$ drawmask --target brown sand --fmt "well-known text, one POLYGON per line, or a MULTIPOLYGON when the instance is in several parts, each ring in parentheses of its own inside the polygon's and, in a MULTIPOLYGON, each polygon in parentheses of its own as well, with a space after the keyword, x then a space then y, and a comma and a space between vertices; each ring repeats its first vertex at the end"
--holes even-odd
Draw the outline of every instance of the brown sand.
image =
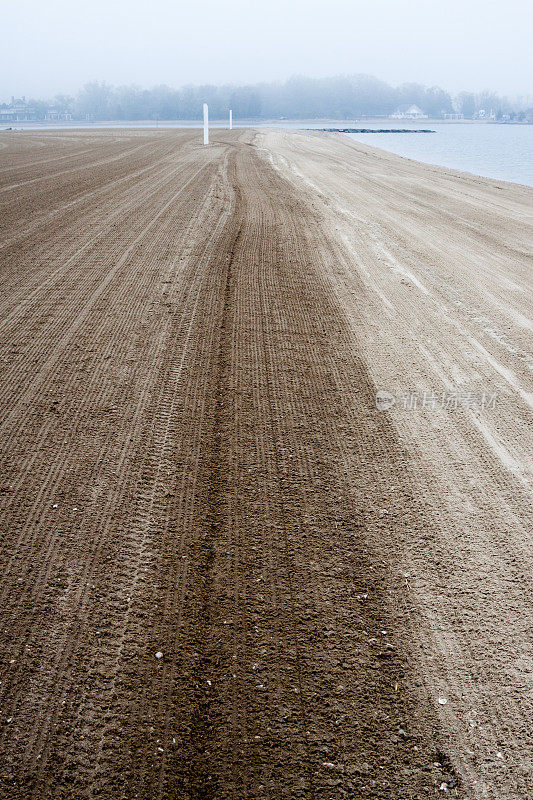
POLYGON ((416 164, 333 135, 216 130, 209 148, 201 147, 198 131, 2 132, 0 349, 1 539, 0 797, 19 799, 245 798, 525 798, 531 790, 531 466, 527 460, 530 413, 530 250, 525 223, 532 190, 416 164), (402 408, 402 392, 423 403, 424 391, 437 396, 420 409, 402 408), (375 408, 378 389, 398 398, 388 411, 375 408), (479 408, 482 391, 497 400, 479 408), (453 408, 454 392, 470 400, 453 408))

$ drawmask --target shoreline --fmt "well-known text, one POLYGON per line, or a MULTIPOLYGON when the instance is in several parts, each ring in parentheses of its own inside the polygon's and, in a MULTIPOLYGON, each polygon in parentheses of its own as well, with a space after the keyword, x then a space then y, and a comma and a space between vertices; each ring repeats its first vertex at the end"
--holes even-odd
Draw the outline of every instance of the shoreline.
MULTIPOLYGON (((341 126, 352 124, 395 124, 402 122, 415 124, 421 121, 414 118, 408 118, 402 119, 386 117, 351 118, 343 120, 325 117, 325 118, 279 119, 234 118, 234 124, 243 127, 283 126, 283 124, 307 124, 326 125, 333 124, 341 126)), ((60 129, 64 127, 82 127, 102 125, 119 127, 123 125, 144 127, 149 126, 156 128, 158 124, 188 127, 193 126, 202 127, 202 118, 185 120, 155 120, 151 119, 141 120, 103 120, 90 122, 81 120, 61 121, 25 121, 11 123, 5 122, 6 126, 10 124, 29 126, 37 126, 46 125, 60 129)), ((459 124, 484 126, 491 125, 532 126, 533 122, 504 120, 506 121, 471 119, 449 119, 426 117, 423 122, 429 124, 455 125, 459 124)), ((214 118, 209 121, 216 125, 227 125, 227 118, 214 118)), ((1 130, 7 129, 2 126, 1 130)))
POLYGON ((363 142, 357 142, 360 144, 387 154, 403 161, 407 161, 422 167, 441 170, 446 173, 457 176, 459 178, 463 177, 482 180, 493 183, 519 187, 528 190, 533 191, 533 185, 521 182, 517 180, 515 181, 507 179, 499 178, 445 165, 428 161, 424 161, 407 155, 403 155, 379 146, 379 144, 373 145, 367 145, 363 142))

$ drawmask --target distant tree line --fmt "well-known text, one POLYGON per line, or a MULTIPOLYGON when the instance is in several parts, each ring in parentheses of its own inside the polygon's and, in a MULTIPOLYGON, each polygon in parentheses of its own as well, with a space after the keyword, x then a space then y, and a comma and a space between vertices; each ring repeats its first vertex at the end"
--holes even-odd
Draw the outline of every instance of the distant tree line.
POLYGON ((225 118, 230 107, 235 119, 310 119, 315 118, 351 119, 364 117, 385 116, 414 104, 432 119, 454 114, 474 119, 481 111, 492 112, 495 118, 526 119, 527 103, 512 101, 489 92, 478 94, 463 92, 454 97, 439 87, 428 88, 416 83, 409 83, 394 87, 374 77, 366 75, 321 78, 294 77, 282 83, 262 83, 253 85, 191 86, 175 89, 165 85, 144 89, 134 85, 116 87, 97 81, 87 83, 75 97, 60 95, 49 101, 34 100, 28 101, 36 111, 38 117, 44 119, 51 108, 63 115, 69 115, 74 119, 109 120, 196 120, 201 118, 203 101, 209 104, 211 118, 225 118))

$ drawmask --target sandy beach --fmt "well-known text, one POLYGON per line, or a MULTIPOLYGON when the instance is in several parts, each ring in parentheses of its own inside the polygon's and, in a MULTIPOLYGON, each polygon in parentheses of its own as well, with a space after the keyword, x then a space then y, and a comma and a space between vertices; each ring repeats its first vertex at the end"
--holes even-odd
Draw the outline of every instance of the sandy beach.
POLYGON ((532 382, 532 189, 412 162, 335 134, 264 129, 214 130, 207 148, 196 130, 102 130, 0 132, 0 664, 0 798, 48 800, 91 798, 206 800, 350 798, 521 800, 532 794, 532 382))

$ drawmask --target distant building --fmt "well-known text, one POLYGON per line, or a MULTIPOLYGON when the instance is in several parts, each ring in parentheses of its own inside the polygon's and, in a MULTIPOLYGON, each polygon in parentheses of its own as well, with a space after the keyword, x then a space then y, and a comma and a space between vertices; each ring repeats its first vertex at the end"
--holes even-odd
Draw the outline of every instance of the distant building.
POLYGON ((72 121, 72 115, 70 112, 62 111, 56 108, 50 108, 46 110, 45 119, 47 121, 72 121))
POLYGON ((37 119, 37 110, 27 104, 25 97, 18 99, 13 98, 12 96, 10 104, 2 104, 0 107, 0 124, 10 122, 20 122, 33 121, 37 119))
POLYGON ((488 112, 484 109, 480 109, 477 113, 477 117, 480 119, 487 119, 494 120, 496 119, 496 115, 494 111, 492 109, 488 112))
POLYGON ((395 119, 427 119, 428 115, 423 112, 417 105, 414 104, 409 106, 400 106, 397 111, 390 115, 390 118, 395 119))

